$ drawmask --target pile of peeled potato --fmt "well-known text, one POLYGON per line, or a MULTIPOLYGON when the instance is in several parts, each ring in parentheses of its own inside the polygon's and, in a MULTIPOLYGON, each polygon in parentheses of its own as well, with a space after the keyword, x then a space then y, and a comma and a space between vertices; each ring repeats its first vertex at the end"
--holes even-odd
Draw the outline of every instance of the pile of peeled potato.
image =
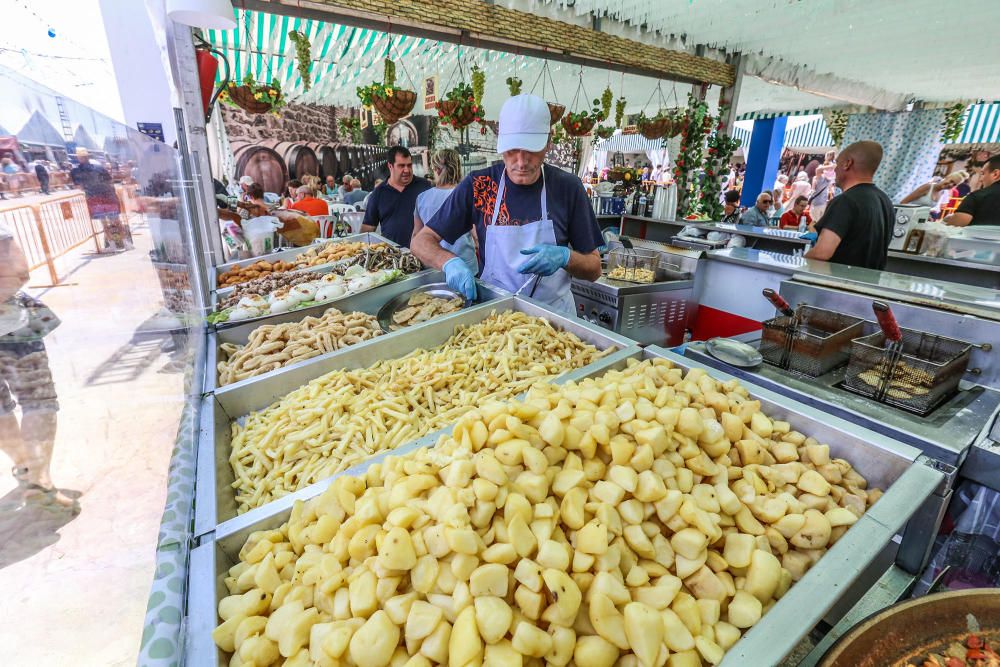
POLYGON ((697 368, 685 374, 665 360, 641 362, 577 384, 533 386, 524 402, 487 403, 466 414, 438 445, 370 466, 363 476, 339 476, 323 494, 295 505, 287 524, 250 535, 224 581, 231 595, 220 600, 215 642, 232 656, 229 665, 488 665, 693 667, 718 664, 725 654, 880 496, 845 460, 830 457, 829 447, 768 417, 735 381, 720 383, 697 368))

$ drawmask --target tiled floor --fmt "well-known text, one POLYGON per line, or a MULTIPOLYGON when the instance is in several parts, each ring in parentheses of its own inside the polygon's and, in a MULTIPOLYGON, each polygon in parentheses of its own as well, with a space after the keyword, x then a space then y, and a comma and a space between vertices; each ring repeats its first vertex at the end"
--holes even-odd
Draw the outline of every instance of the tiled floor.
MULTIPOLYGON (((174 358, 162 348, 171 346, 169 339, 135 335, 138 327, 161 308, 162 296, 148 253, 151 246, 148 230, 133 217, 135 249, 118 255, 95 255, 93 244, 85 244, 62 262, 63 286, 34 291, 64 322, 45 339, 60 405, 51 476, 59 487, 80 492, 80 512, 76 517, 40 509, 0 514, 0 587, 5 601, 0 607, 0 662, 7 667, 61 665, 135 665, 148 591, 152 576, 155 542, 165 495, 166 473, 181 408, 183 376, 174 358)), ((15 488, 8 459, 0 453, 0 498, 15 488)), ((33 273, 32 285, 48 283, 45 270, 33 273)))

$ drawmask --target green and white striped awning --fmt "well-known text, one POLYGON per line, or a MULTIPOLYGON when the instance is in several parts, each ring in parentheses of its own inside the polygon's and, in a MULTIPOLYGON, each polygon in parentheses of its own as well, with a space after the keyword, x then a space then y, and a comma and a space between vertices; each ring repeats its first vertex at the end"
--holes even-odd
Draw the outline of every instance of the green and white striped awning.
POLYGON ((784 146, 788 148, 810 148, 825 149, 834 147, 834 141, 823 118, 819 117, 811 121, 786 131, 784 139, 784 146))
POLYGON ((647 151, 656 151, 664 148, 662 139, 651 140, 640 134, 624 134, 618 133, 607 139, 601 140, 595 145, 595 150, 599 151, 629 153, 644 153, 647 151))
POLYGON ((965 114, 965 123, 962 133, 956 141, 949 143, 993 143, 1000 142, 1000 102, 994 102, 970 105, 965 114))
POLYGON ((821 109, 806 110, 785 112, 755 112, 745 113, 737 116, 736 120, 745 120, 768 119, 782 117, 809 115, 821 114, 821 109))

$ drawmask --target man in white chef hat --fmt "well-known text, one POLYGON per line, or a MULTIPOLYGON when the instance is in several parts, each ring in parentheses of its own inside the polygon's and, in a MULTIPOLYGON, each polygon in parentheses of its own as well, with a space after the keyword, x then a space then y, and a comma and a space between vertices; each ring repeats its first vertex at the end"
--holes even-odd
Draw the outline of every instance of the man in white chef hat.
POLYGON ((603 242, 592 206, 579 177, 543 163, 550 147, 550 115, 547 103, 536 95, 520 95, 509 98, 500 110, 497 149, 504 161, 491 167, 471 172, 464 178, 441 208, 411 240, 411 251, 426 264, 444 270, 448 284, 468 298, 476 298, 475 277, 465 262, 440 246, 442 240, 452 243, 475 227, 479 240, 480 278, 487 283, 543 301, 561 312, 576 313, 570 286, 571 277, 595 281, 601 274, 601 261, 597 249, 603 242))

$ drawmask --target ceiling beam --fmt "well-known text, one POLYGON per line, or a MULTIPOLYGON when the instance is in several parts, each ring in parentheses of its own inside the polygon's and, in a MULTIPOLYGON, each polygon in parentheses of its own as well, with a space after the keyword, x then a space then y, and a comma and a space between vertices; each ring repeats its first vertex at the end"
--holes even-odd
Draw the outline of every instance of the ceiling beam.
POLYGON ((574 64, 693 84, 733 85, 736 72, 729 63, 683 52, 666 49, 525 12, 513 10, 478 0, 233 0, 235 7, 271 13, 335 22, 381 31, 399 33, 574 64))

